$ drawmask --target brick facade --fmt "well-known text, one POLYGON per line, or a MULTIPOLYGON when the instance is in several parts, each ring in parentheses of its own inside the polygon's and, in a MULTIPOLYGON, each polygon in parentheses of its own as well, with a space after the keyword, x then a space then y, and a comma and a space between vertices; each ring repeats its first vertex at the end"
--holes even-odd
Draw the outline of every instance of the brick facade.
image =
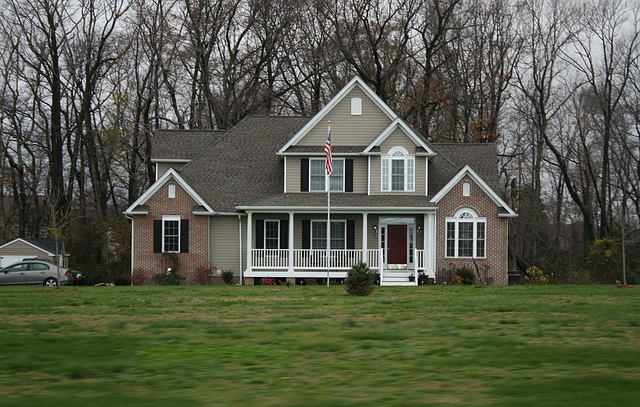
POLYGON ((498 208, 496 204, 469 176, 464 176, 438 203, 438 208, 436 220, 436 267, 438 271, 448 268, 456 268, 465 266, 475 271, 479 269, 481 276, 490 278, 489 283, 497 285, 506 285, 508 282, 507 278, 508 258, 508 218, 498 218, 498 208), (446 218, 454 216, 458 210, 464 208, 473 209, 479 217, 486 217, 486 257, 474 259, 464 258, 454 258, 446 257, 446 218), (463 183, 470 183, 470 196, 463 196, 463 183))
POLYGON ((193 208, 196 203, 192 197, 171 177, 156 193, 147 200, 148 210, 148 215, 136 215, 134 221, 134 230, 132 255, 134 264, 133 277, 134 284, 154 284, 153 275, 165 272, 168 267, 172 267, 170 257, 161 253, 154 253, 153 247, 154 233, 154 220, 161 220, 163 215, 179 215, 181 220, 189 220, 189 236, 188 253, 176 253, 180 263, 179 274, 185 278, 180 284, 221 283, 221 278, 205 271, 209 268, 208 230, 209 220, 207 216, 193 215, 193 208), (175 198, 168 198, 168 185, 175 185, 175 198))

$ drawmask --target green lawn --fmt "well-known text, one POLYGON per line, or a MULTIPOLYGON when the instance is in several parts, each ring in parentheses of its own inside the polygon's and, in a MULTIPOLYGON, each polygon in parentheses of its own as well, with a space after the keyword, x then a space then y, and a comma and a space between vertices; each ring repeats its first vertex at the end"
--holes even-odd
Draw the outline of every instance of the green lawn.
POLYGON ((640 401, 640 289, 619 289, 612 286, 568 286, 456 287, 450 286, 378 287, 370 297, 349 297, 342 287, 229 286, 183 287, 76 287, 60 290, 31 287, 0 287, 0 406, 208 406, 212 405, 295 406, 448 405, 514 406, 631 406, 640 401))

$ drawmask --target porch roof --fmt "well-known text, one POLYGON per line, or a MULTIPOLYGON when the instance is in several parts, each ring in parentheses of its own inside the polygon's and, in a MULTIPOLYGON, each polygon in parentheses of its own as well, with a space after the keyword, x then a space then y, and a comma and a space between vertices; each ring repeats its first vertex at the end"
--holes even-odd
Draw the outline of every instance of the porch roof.
MULTIPOLYGON (((429 202, 431 197, 411 195, 373 195, 335 192, 331 194, 331 210, 342 212, 381 211, 394 212, 410 212, 430 210, 435 210, 437 205, 429 202)), ((327 193, 282 193, 248 205, 237 206, 237 210, 300 210, 309 212, 326 211, 327 205, 327 193)))

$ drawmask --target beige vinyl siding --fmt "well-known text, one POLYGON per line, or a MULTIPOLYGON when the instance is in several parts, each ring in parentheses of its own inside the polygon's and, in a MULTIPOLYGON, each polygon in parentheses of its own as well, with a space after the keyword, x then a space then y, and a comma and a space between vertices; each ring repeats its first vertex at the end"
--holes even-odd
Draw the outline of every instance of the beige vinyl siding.
POLYGON ((415 150, 416 146, 415 142, 407 136, 401 128, 396 128, 380 145, 380 151, 383 155, 388 153, 391 148, 398 146, 404 147, 410 154, 415 154, 415 150))
POLYGON ((303 157, 299 157, 286 157, 286 185, 287 193, 297 193, 301 192, 301 186, 300 182, 301 172, 301 161, 303 157))
MULTIPOLYGON (((370 179, 371 195, 377 195, 382 194, 381 187, 381 156, 372 156, 371 158, 370 179)), ((386 194, 389 192, 383 192, 386 194)))
MULTIPOLYGON (((15 241, 0 250, 0 255, 5 256, 17 256, 34 257, 36 256, 41 259, 45 259, 49 258, 46 252, 40 249, 34 247, 24 242, 20 241, 15 241)), ((62 246, 59 250, 62 251, 62 246)))
POLYGON ((305 137, 296 144, 300 146, 322 146, 326 143, 328 131, 328 125, 327 121, 331 121, 332 146, 367 146, 390 125, 391 119, 357 86, 342 99, 315 127, 309 131, 305 137), (351 100, 354 96, 362 99, 362 116, 351 116, 351 100))
POLYGON ((243 269, 246 268, 246 232, 246 217, 242 217, 242 253, 240 253, 239 244, 239 221, 238 216, 230 215, 228 216, 214 216, 210 217, 210 226, 209 230, 210 236, 210 259, 211 265, 216 267, 220 270, 233 269, 236 276, 240 270, 240 257, 242 254, 242 259, 243 269))
POLYGON ((368 185, 367 181, 368 173, 368 157, 353 157, 354 161, 353 170, 354 171, 353 178, 353 193, 361 193, 366 194, 368 191, 368 185))

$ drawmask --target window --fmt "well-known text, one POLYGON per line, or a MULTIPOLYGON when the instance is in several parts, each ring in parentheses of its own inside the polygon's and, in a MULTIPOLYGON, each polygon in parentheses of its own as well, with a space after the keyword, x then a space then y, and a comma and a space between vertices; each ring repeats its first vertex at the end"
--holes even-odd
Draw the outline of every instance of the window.
POLYGON ((264 249, 280 249, 279 238, 279 234, 280 236, 279 229, 280 221, 276 220, 275 221, 271 220, 265 220, 265 240, 264 249))
POLYGON ((408 155, 408 152, 403 147, 395 147, 390 150, 388 155, 382 157, 382 174, 381 187, 383 191, 414 191, 415 187, 415 161, 414 157, 408 155))
MULTIPOLYGON (((311 249, 326 249, 326 242, 327 232, 326 228, 327 222, 325 221, 313 221, 311 224, 311 249)), ((336 221, 338 222, 331 221, 331 238, 330 236, 331 243, 331 249, 346 249, 346 223, 343 221, 336 221)))
POLYGON ((309 162, 310 167, 309 174, 310 179, 309 181, 310 191, 325 191, 325 180, 329 178, 332 191, 344 191, 344 159, 333 159, 333 174, 331 177, 326 177, 325 163, 325 159, 310 159, 309 162))
POLYGON ((168 187, 168 198, 175 198, 176 194, 176 188, 174 184, 169 184, 168 187))
POLYGON ((179 216, 163 216, 162 220, 163 224, 162 230, 163 230, 163 245, 162 252, 180 252, 180 220, 179 216))
POLYGON ((153 220, 153 253, 174 252, 189 253, 189 219, 181 219, 179 215, 165 215, 160 219, 153 220))
POLYGON ((455 217, 446 219, 446 256, 451 257, 480 258, 485 257, 486 235, 486 218, 477 217, 474 211, 467 209, 463 209, 457 213, 455 217))

